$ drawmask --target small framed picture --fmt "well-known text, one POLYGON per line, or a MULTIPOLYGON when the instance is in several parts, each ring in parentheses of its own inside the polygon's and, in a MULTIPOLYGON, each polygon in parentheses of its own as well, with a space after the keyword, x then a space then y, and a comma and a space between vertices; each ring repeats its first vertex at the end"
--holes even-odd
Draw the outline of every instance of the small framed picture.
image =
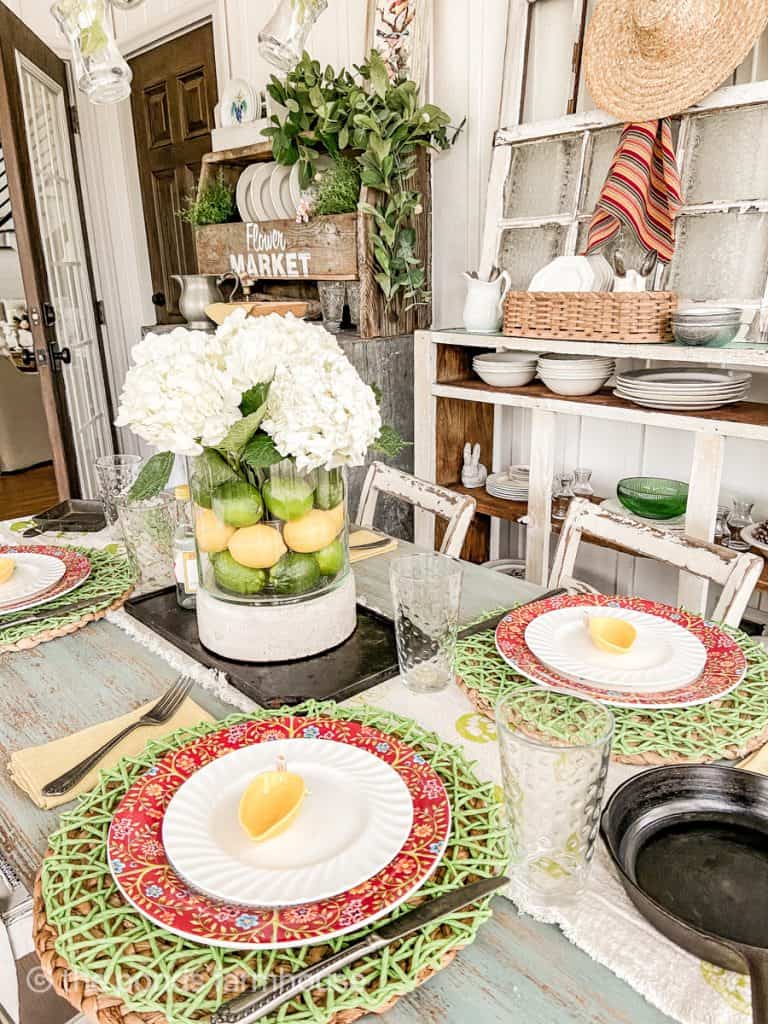
POLYGON ((390 78, 410 78, 421 86, 422 99, 428 91, 429 61, 433 22, 433 0, 368 0, 366 36, 369 50, 376 49, 382 56, 389 70, 390 78))

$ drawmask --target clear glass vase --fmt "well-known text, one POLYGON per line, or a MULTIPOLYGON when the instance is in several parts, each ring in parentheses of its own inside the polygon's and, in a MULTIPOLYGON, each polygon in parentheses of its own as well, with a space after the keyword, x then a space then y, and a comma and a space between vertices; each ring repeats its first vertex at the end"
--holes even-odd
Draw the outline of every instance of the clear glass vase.
POLYGON ((216 452, 208 451, 188 463, 193 508, 199 579, 198 587, 220 601, 237 604, 270 605, 302 602, 332 592, 350 573, 349 557, 346 474, 344 469, 299 471, 291 458, 251 474, 250 480, 233 472, 216 452))
POLYGON ((72 56, 73 74, 79 88, 93 103, 114 103, 128 98, 131 90, 132 71, 120 53, 111 28, 111 0, 58 0, 51 8, 51 12, 70 44, 72 56))
POLYGON ((285 71, 290 71, 301 59, 310 31, 327 6, 327 0, 281 0, 274 13, 258 36, 259 52, 269 62, 285 71))

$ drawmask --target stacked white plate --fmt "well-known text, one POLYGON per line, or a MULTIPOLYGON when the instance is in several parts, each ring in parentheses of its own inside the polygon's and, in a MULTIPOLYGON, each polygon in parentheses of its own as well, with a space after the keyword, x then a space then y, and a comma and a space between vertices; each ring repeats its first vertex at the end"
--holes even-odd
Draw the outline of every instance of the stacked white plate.
POLYGON ((747 372, 710 369, 679 368, 631 371, 619 374, 616 379, 615 395, 642 406, 672 411, 689 411, 714 409, 743 400, 748 393, 751 382, 751 374, 747 372))
POLYGON ((486 490, 490 495, 507 500, 527 501, 529 484, 529 466, 510 466, 506 471, 489 475, 486 484, 486 490))
POLYGON ((553 353, 546 353, 539 357, 537 369, 539 377, 549 390, 561 395, 572 396, 589 395, 599 390, 613 374, 615 367, 615 361, 607 358, 553 353))
POLYGON ((537 359, 536 354, 512 352, 497 352, 478 355, 473 360, 473 370, 484 382, 496 387, 514 387, 527 385, 536 375, 537 359))

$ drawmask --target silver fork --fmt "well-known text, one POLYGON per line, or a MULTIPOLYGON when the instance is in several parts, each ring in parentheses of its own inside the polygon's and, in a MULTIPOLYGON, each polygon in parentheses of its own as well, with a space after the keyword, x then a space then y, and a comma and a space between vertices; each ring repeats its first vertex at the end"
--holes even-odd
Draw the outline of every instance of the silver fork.
POLYGON ((182 675, 157 703, 138 720, 126 727, 102 746, 74 767, 44 786, 41 792, 46 796, 61 796, 68 792, 78 784, 98 762, 102 760, 121 740, 138 728, 163 724, 169 720, 188 695, 193 685, 193 680, 182 675))

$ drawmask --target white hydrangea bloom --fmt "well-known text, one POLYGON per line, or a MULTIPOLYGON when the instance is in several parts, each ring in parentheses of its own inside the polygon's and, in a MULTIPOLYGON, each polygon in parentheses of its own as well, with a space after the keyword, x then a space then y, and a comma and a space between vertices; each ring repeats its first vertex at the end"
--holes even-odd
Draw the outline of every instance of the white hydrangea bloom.
POLYGON ((150 443, 180 455, 198 455, 203 446, 216 446, 241 416, 239 405, 243 393, 257 384, 272 380, 263 427, 272 437, 281 454, 295 457, 299 470, 360 464, 382 428, 373 389, 364 384, 333 336, 323 328, 289 316, 248 317, 241 308, 228 317, 214 335, 179 328, 165 335, 148 335, 133 351, 134 363, 125 380, 117 425, 129 426, 150 443))

